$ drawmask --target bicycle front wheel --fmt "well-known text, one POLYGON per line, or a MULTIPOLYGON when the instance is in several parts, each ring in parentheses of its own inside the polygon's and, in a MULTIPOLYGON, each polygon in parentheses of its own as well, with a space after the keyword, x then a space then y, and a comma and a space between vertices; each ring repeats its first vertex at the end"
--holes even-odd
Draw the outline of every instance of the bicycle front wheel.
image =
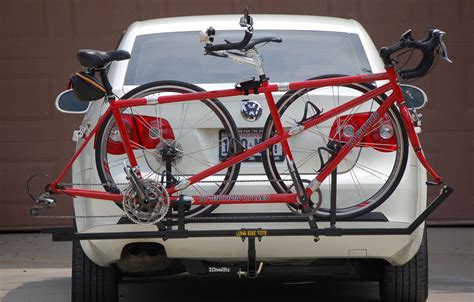
MULTIPOLYGON (((223 154, 221 148, 225 148, 228 155, 236 151, 239 140, 238 131, 232 117, 218 99, 206 99, 193 101, 132 107, 122 109, 121 116, 126 128, 142 177, 154 181, 167 181, 169 173, 177 180, 187 178, 219 163, 223 154)), ((120 193, 125 189, 127 182, 123 167, 130 164, 124 149, 121 136, 118 130, 114 116, 109 113, 97 134, 95 145, 97 171, 106 191, 120 193)), ((236 164, 191 186, 179 193, 187 195, 200 195, 227 194, 231 191, 240 170, 240 164, 236 164)), ((155 96, 199 92, 205 91, 192 84, 175 81, 158 81, 139 86, 123 96, 123 99, 140 98, 153 95, 155 96)), ((211 212, 217 206, 196 206, 187 212, 188 216, 204 215, 211 212)))
MULTIPOLYGON (((408 154, 408 139, 397 108, 393 105, 388 111, 367 133, 360 143, 356 145, 337 167, 337 207, 336 214, 338 218, 353 218, 369 212, 384 202, 392 193, 398 185, 403 175, 406 166, 408 154)), ((331 152, 335 152, 348 141, 375 110, 377 110, 386 97, 378 96, 368 101, 346 111, 293 137, 288 138, 288 142, 296 164, 303 180, 307 182, 315 178, 322 167, 330 160, 331 152)), ((327 112, 375 88, 372 84, 353 84, 347 85, 289 91, 276 103, 284 128, 288 129, 297 125, 306 118, 317 115, 319 110, 327 112)), ((277 193, 288 193, 293 191, 292 182, 286 163, 274 161, 273 148, 269 148, 262 153, 264 167, 267 175, 277 193)), ((331 177, 329 176, 321 185, 321 206, 315 215, 328 218, 330 209, 330 197, 331 177)), ((276 134, 273 120, 268 118, 263 133, 263 140, 270 138, 276 134)), ((336 76, 323 76, 314 79, 332 77, 336 76)))

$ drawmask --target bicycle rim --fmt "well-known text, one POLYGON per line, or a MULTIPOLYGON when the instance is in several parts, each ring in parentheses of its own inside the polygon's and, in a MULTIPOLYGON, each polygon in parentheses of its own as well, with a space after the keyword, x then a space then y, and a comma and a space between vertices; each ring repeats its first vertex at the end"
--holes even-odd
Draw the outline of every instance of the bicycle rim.
MULTIPOLYGON (((392 193, 399 183, 405 169, 408 155, 408 141, 397 108, 393 105, 384 117, 371 128, 363 139, 343 160, 337 167, 337 208, 336 215, 340 218, 353 218, 371 211, 385 201, 392 193)), ((294 158, 302 178, 306 180, 312 180, 321 168, 330 158, 330 152, 318 148, 330 149, 330 142, 337 142, 340 146, 344 145, 373 111, 377 109, 386 96, 378 96, 335 117, 323 123, 313 127, 288 140, 294 158), (319 156, 320 151, 323 159, 319 156)), ((298 124, 303 118, 304 107, 308 108, 308 117, 316 114, 314 107, 306 104, 311 103, 324 112, 328 111, 374 88, 371 84, 354 84, 353 85, 337 86, 289 91, 278 101, 277 105, 284 127, 288 129, 298 124)), ((272 148, 262 152, 265 170, 275 190, 279 193, 291 192, 291 178, 285 163, 278 163, 273 160, 272 148)), ((321 217, 329 217, 331 176, 321 184, 322 201, 321 206, 316 214, 321 217)), ((264 128, 263 139, 267 139, 274 135, 275 131, 272 119, 268 119, 264 128)))
MULTIPOLYGON (((143 178, 166 183, 167 178, 165 170, 167 162, 165 152, 167 148, 173 149, 173 153, 169 160, 172 174, 178 181, 193 175, 220 162, 219 156, 220 138, 224 136, 218 131, 224 131, 230 142, 229 151, 237 150, 238 134, 236 126, 230 115, 218 100, 213 99, 169 104, 162 104, 142 106, 122 109, 122 119, 126 125, 128 135, 143 178)), ((128 156, 120 150, 121 138, 116 125, 115 119, 111 113, 104 122, 97 135, 96 142, 96 162, 99 176, 106 190, 112 192, 122 192, 127 182, 123 168, 124 164, 129 165, 128 156)), ((192 195, 200 195, 227 194, 231 191, 240 170, 240 164, 236 164, 185 189, 179 194, 192 195)), ((203 90, 195 85, 174 81, 160 81, 139 86, 125 95, 122 99, 138 98, 148 96, 197 92, 203 90)), ((187 212, 187 216, 196 216, 208 214, 218 206, 194 206, 187 212)))

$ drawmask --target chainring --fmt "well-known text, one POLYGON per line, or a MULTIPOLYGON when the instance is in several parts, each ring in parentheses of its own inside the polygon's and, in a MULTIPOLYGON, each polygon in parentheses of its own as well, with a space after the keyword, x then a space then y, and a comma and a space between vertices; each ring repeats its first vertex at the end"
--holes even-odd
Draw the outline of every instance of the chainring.
POLYGON ((138 224, 145 225, 150 225, 155 224, 163 219, 167 214, 169 209, 170 199, 165 187, 163 185, 156 181, 148 179, 140 180, 139 181, 143 187, 147 190, 152 201, 146 202, 140 199, 138 193, 132 185, 129 183, 123 192, 124 199, 123 200, 123 209, 130 220, 138 224))
MULTIPOLYGON (((288 207, 291 212, 300 216, 306 217, 315 215, 321 205, 322 201, 322 194, 320 190, 321 189, 317 189, 312 195, 318 194, 317 195, 318 200, 316 202, 312 200, 310 201, 313 203, 312 208, 311 210, 307 212, 303 212, 303 207, 301 204, 297 203, 287 204, 288 207)), ((292 184, 289 189, 290 191, 293 186, 292 184)))

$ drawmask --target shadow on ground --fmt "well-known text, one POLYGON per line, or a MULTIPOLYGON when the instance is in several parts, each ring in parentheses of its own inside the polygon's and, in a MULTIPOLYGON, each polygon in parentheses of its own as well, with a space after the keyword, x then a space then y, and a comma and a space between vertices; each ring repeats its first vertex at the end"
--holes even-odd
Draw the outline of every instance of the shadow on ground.
POLYGON ((121 301, 148 301, 154 292, 161 301, 182 301, 191 299, 191 301, 224 301, 228 302, 239 301, 296 301, 311 297, 321 302, 330 301, 347 301, 370 302, 379 301, 378 294, 378 284, 366 282, 322 282, 300 281, 294 278, 285 280, 280 278, 249 280, 243 280, 228 278, 206 278, 198 279, 194 277, 187 278, 163 280, 138 286, 134 284, 128 288, 131 284, 124 284, 120 291, 121 301))
MULTIPOLYGON (((293 301, 310 297, 321 302, 337 301, 342 302, 348 301, 355 302, 379 302, 377 282, 316 281, 305 278, 265 278, 254 280, 231 278, 181 276, 177 277, 143 280, 124 280, 119 287, 120 302, 148 302, 152 299, 164 302, 171 301, 175 302, 182 301, 230 302, 239 301, 253 302, 262 301, 293 301)), ((56 278, 41 281, 27 282, 9 292, 4 298, 3 302, 57 302, 70 301, 70 278, 56 278)), ((472 283, 464 282, 440 283, 436 282, 430 286, 430 295, 428 301, 444 301, 448 298, 457 297, 458 301, 474 301, 474 289, 472 283)))
MULTIPOLYGON (((119 289, 120 301, 148 302, 152 299, 164 302, 169 301, 191 301, 222 302, 245 301, 249 302, 266 300, 277 301, 286 301, 306 298, 310 297, 317 298, 318 302, 333 301, 378 302, 378 284, 373 282, 311 281, 306 280, 274 278, 266 278, 255 280, 248 280, 233 278, 217 278, 186 276, 179 277, 145 280, 126 280, 121 283, 119 289)), ((4 298, 4 302, 59 302, 68 301, 70 297, 70 278, 56 278, 52 279, 25 283, 21 286, 9 292, 4 298)))

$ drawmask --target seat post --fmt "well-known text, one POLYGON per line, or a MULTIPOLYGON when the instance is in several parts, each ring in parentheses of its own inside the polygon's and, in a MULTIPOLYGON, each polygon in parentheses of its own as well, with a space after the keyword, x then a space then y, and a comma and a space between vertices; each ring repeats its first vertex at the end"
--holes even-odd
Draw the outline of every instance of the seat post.
POLYGON ((108 79, 106 69, 107 68, 103 67, 99 69, 98 69, 102 82, 106 91, 107 96, 111 96, 113 95, 112 91, 112 87, 108 79))

